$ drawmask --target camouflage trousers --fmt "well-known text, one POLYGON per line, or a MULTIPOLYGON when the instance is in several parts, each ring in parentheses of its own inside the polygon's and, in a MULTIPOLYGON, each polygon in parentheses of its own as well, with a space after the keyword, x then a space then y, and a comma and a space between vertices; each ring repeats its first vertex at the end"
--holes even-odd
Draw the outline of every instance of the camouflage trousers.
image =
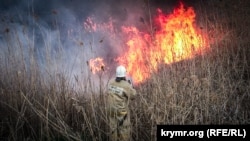
POLYGON ((128 115, 127 114, 125 118, 123 117, 109 117, 110 124, 110 128, 111 132, 110 139, 112 141, 130 141, 131 139, 131 128, 130 119, 128 115))

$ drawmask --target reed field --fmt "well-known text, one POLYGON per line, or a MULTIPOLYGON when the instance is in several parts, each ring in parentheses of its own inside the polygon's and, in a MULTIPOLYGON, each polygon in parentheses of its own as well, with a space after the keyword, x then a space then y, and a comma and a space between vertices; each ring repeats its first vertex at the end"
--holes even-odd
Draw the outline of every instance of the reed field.
MULTIPOLYGON (((225 0, 218 1, 212 0, 205 2, 198 2, 193 6, 196 13, 196 22, 202 32, 207 33, 210 45, 210 50, 202 55, 198 55, 194 58, 177 62, 172 64, 161 64, 157 72, 153 72, 148 80, 135 86, 137 92, 137 96, 130 106, 132 127, 132 134, 133 140, 148 141, 156 141, 156 125, 161 124, 201 125, 206 124, 250 124, 250 25, 250 2, 247 0, 229 1, 225 0)), ((49 49, 54 45, 46 44, 48 48, 47 53, 43 55, 46 58, 43 66, 35 53, 36 47, 36 43, 31 40, 35 37, 26 36, 25 32, 23 33, 25 38, 21 38, 15 31, 9 27, 4 29, 1 33, 4 37, 5 44, 1 44, 0 63, 0 140, 19 141, 43 141, 47 140, 58 141, 74 140, 75 141, 95 141, 108 140, 108 133, 109 135, 107 113, 105 109, 107 94, 106 85, 107 87, 106 77, 102 75, 98 75, 92 78, 93 74, 87 73, 86 78, 73 77, 69 77, 70 72, 61 70, 58 68, 50 72, 50 68, 56 65, 55 60, 63 61, 64 58, 60 57, 60 53, 57 54, 58 57, 51 57, 52 50, 49 49), (21 40, 27 40, 27 44, 22 44, 21 40)), ((82 68, 88 70, 90 68, 82 68)))

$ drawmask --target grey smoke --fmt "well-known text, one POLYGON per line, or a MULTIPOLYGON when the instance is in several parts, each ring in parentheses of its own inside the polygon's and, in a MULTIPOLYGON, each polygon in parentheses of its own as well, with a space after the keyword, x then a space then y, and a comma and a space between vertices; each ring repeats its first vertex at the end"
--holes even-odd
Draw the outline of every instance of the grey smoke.
MULTIPOLYGON (((104 58, 104 60, 108 67, 105 71, 107 79, 114 73, 114 68, 116 64, 113 59, 122 54, 125 46, 125 39, 121 32, 121 26, 146 26, 140 20, 140 18, 145 17, 143 9, 145 8, 145 3, 141 0, 128 1, 116 0, 42 0, 2 0, 0 3, 0 45, 1 54, 2 67, 7 58, 11 56, 24 59, 26 67, 30 66, 30 60, 33 58, 37 59, 39 67, 45 76, 49 73, 49 75, 56 75, 56 73, 65 73, 73 84, 76 76, 84 82, 90 74, 94 81, 98 79, 99 76, 92 75, 87 64, 88 60, 99 56, 104 58), (112 22, 114 30, 110 31, 106 29, 99 29, 95 32, 89 32, 84 29, 84 23, 88 17, 92 17, 95 23, 100 24, 109 22, 112 18, 112 22)), ((15 69, 19 69, 17 65, 15 69)))

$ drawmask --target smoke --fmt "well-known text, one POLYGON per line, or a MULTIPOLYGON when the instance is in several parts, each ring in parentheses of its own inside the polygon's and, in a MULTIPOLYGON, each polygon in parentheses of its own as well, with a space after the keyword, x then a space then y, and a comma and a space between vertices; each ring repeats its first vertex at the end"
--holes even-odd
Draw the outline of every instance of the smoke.
MULTIPOLYGON (((114 72, 114 68, 116 65, 115 58, 124 52, 125 48, 125 38, 121 31, 121 26, 127 26, 148 27, 145 23, 145 10, 146 6, 145 1, 141 0, 60 0, 33 0, 29 1, 11 0, 2 0, 0 3, 0 41, 1 59, 2 67, 7 67, 2 64, 7 61, 9 57, 15 57, 23 60, 26 67, 30 67, 32 62, 31 60, 35 58, 38 62, 38 66, 44 77, 51 75, 55 75, 59 73, 64 73, 73 84, 76 85, 76 78, 80 79, 84 82, 91 77, 96 83, 99 77, 91 74, 88 64, 89 59, 101 56, 107 65, 105 69, 106 81, 114 72)), ((14 70, 18 71, 19 67, 13 68, 14 70)))

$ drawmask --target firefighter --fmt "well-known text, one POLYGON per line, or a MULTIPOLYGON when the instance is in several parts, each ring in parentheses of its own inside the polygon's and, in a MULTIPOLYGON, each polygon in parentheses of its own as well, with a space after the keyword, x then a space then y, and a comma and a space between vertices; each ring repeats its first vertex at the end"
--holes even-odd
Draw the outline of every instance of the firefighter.
POLYGON ((133 86, 132 82, 126 80, 126 70, 124 66, 118 66, 116 69, 116 78, 112 79, 109 83, 108 86, 108 111, 110 127, 111 133, 110 140, 115 141, 126 141, 130 140, 131 136, 131 127, 129 109, 129 105, 130 101, 134 99, 136 94, 136 90, 133 87, 133 86))

